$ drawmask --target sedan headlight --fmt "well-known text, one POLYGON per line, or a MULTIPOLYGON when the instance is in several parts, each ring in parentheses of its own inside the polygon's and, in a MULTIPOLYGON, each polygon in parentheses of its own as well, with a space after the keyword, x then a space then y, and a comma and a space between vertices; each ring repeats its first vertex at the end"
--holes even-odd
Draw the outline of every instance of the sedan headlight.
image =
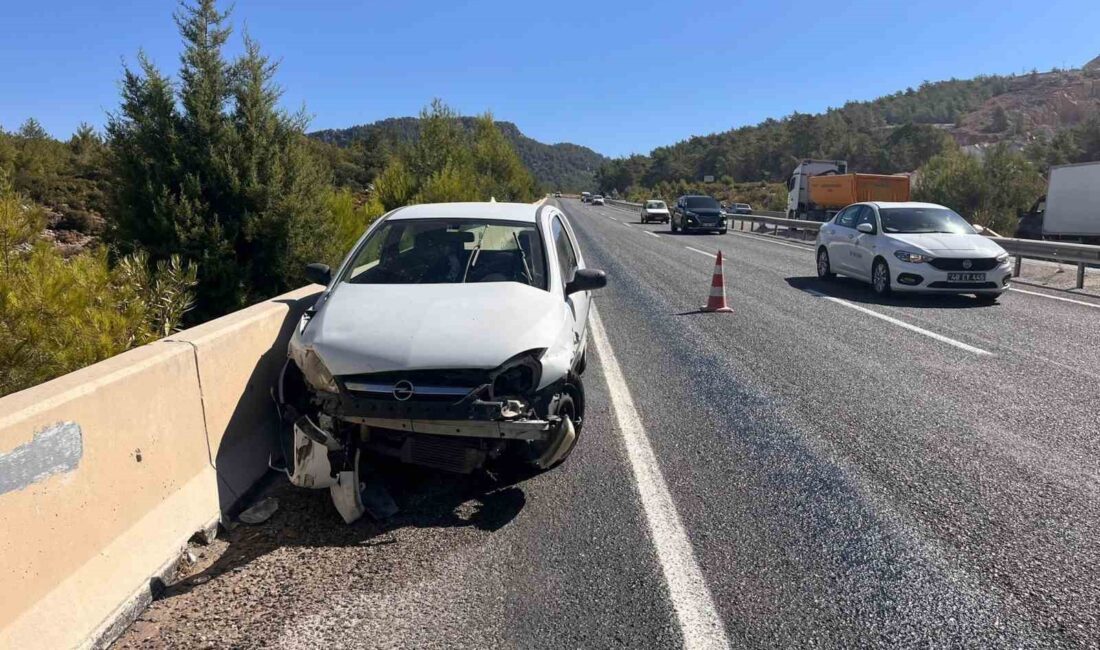
POLYGON ((1002 264, 1006 262, 1009 258, 1009 254, 1003 252, 996 256, 996 260, 998 264, 1002 264))
POLYGON ((923 263, 931 261, 933 257, 928 255, 910 252, 910 251, 899 250, 894 252, 895 257, 902 261, 910 263, 923 263))
POLYGON ((313 349, 306 349, 301 356, 300 370, 308 383, 316 390, 333 393, 340 392, 333 376, 313 349))

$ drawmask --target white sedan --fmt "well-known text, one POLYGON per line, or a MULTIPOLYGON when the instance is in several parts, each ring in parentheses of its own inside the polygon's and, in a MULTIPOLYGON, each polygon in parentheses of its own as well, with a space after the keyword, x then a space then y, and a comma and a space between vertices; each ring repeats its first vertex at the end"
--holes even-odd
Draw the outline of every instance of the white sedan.
POLYGON ((1009 256, 998 244, 977 233, 974 227, 951 209, 936 204, 912 202, 869 202, 849 205, 821 227, 816 244, 818 277, 828 279, 838 273, 869 282, 876 294, 885 296, 892 291, 908 291, 975 294, 980 301, 994 302, 1008 287, 1011 276, 1009 256))

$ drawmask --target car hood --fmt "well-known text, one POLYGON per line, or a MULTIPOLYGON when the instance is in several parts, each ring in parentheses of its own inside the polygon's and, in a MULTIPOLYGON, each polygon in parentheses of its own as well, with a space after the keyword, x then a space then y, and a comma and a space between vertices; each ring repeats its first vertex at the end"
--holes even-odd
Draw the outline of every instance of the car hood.
POLYGON ((301 334, 302 343, 315 351, 334 376, 400 370, 458 368, 494 368, 515 354, 535 348, 550 348, 560 339, 563 331, 565 302, 549 292, 515 282, 402 285, 361 284, 341 284, 329 297, 301 334))
POLYGON ((932 233, 930 234, 888 234, 887 237, 899 245, 918 249, 935 255, 962 256, 997 256, 1004 252, 998 244, 981 235, 973 234, 952 234, 932 233))

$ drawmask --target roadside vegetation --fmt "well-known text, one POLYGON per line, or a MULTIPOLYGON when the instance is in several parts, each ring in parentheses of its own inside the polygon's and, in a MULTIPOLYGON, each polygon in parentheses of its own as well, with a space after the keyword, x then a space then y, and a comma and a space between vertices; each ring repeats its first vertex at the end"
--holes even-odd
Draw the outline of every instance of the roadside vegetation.
POLYGON ((304 265, 315 260, 337 264, 372 221, 388 210, 411 202, 489 200, 531 201, 539 193, 534 179, 490 115, 464 119, 438 99, 422 111, 418 138, 399 142, 382 139, 345 148, 307 137, 308 116, 281 109, 276 62, 246 33, 242 55, 229 59, 224 52, 233 34, 228 14, 210 0, 181 5, 174 17, 183 42, 178 74, 168 75, 142 53, 122 71, 120 106, 109 114, 103 134, 84 125, 67 141, 55 140, 32 118, 12 133, 0 129, 0 395, 25 388, 198 323, 305 284, 304 265), (474 118, 474 129, 462 126, 474 118))

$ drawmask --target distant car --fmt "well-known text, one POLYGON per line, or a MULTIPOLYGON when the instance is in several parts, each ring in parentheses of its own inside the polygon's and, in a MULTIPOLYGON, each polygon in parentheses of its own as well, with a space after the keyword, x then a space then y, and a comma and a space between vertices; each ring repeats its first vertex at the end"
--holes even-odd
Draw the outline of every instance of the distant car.
POLYGON ((642 206, 640 213, 640 220, 642 223, 659 222, 668 223, 671 217, 666 204, 660 200, 648 200, 642 206))
POLYGON ((730 205, 728 212, 735 214, 752 214, 752 208, 750 204, 742 203, 734 203, 730 205))
POLYGON ((850 205, 839 212, 821 227, 816 244, 818 277, 828 280, 838 273, 869 282, 877 295, 885 296, 892 291, 954 293, 971 293, 984 302, 993 302, 1008 288, 1012 270, 1008 255, 1001 246, 976 232, 973 226, 955 212, 941 205, 915 202, 870 202, 850 205))
POLYGON ((556 198, 560 198, 562 195, 563 194, 559 191, 554 193, 554 197, 556 198))
POLYGON ((544 471, 564 462, 576 444, 584 419, 584 390, 580 375, 585 371, 591 292, 606 285, 604 272, 587 267, 567 217, 551 205, 500 203, 423 204, 394 210, 375 222, 338 269, 315 263, 307 267, 307 278, 327 288, 293 330, 276 394, 281 406, 290 482, 299 487, 329 488, 337 509, 349 524, 363 514, 359 456, 370 453, 380 462, 405 462, 464 474, 493 463, 544 471))
POLYGON ((583 192, 582 191, 581 196, 582 203, 587 203, 589 202, 591 198, 591 194, 588 192, 583 192))
POLYGON ((687 195, 679 197, 672 211, 670 225, 672 232, 699 230, 715 231, 725 235, 727 231, 727 221, 718 201, 711 197, 702 195, 687 195))
POLYGON ((605 205, 605 198, 601 195, 596 195, 591 198, 590 202, 594 205, 605 205))

